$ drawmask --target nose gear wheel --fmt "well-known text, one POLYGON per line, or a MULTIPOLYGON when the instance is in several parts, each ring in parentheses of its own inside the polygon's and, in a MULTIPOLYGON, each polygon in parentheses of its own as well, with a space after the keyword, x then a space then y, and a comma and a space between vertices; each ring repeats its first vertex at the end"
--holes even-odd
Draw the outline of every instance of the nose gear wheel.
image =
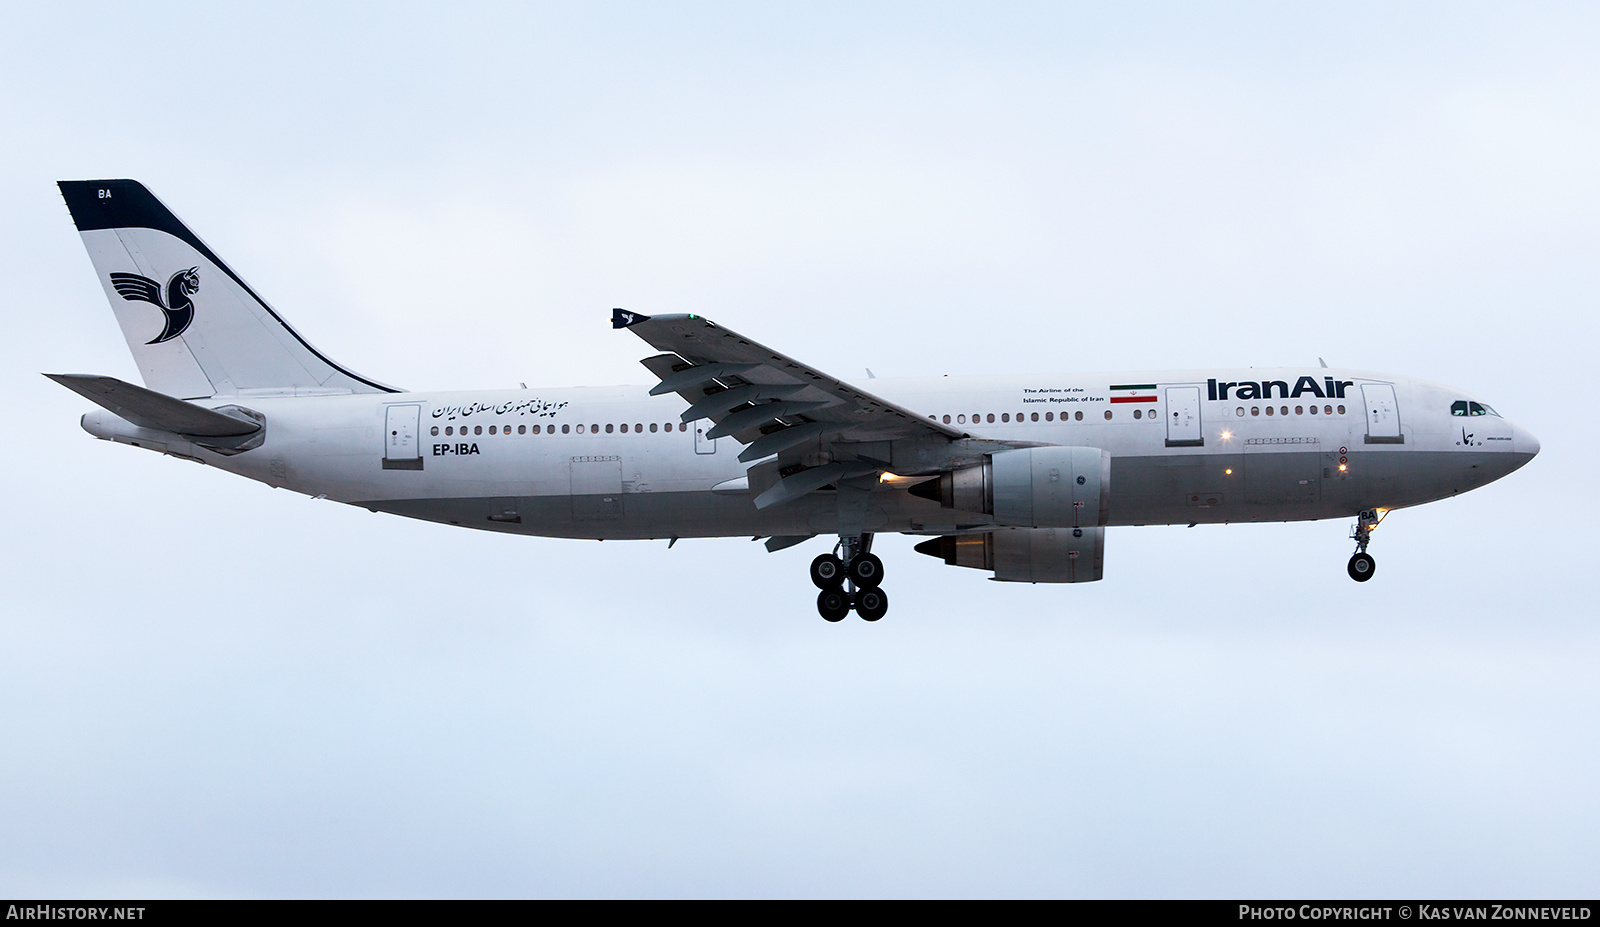
POLYGON ((1351 558, 1347 566, 1347 572, 1351 579, 1361 583, 1371 579, 1375 571, 1375 559, 1366 552, 1372 532, 1387 515, 1387 510, 1371 509, 1358 512, 1358 521, 1351 534, 1357 545, 1357 551, 1351 558))

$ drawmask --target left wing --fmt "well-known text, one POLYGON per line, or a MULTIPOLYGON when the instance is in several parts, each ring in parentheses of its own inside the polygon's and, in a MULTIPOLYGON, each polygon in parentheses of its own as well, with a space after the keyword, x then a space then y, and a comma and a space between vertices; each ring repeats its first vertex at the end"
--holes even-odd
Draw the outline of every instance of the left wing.
POLYGON ((934 471, 949 455, 925 453, 929 446, 942 448, 971 435, 853 386, 696 315, 647 316, 618 309, 613 311, 613 328, 627 328, 663 353, 641 362, 662 380, 650 391, 653 396, 675 391, 691 404, 681 417, 686 422, 706 418, 715 423, 707 437, 731 436, 746 446, 738 458, 747 463, 778 455, 778 463, 765 480, 752 468, 750 482, 758 509, 790 501, 826 485, 895 468, 903 476, 917 471, 912 457, 923 458, 934 471))

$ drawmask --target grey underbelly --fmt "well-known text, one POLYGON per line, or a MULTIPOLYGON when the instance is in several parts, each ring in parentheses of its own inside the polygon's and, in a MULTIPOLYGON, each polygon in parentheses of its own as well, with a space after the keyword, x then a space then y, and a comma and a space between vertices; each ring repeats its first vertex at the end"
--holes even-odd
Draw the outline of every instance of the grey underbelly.
MULTIPOLYGON (((1493 476, 1464 469, 1457 454, 1416 452, 1348 454, 1342 471, 1339 452, 1252 452, 1113 458, 1109 525, 1291 521, 1349 517, 1366 508, 1396 508, 1446 497, 1489 481, 1493 476)), ((751 495, 702 492, 664 492, 385 500, 355 503, 378 511, 466 527, 552 537, 623 539, 826 534, 837 532, 835 492, 821 491, 788 505, 757 511, 751 495)), ((931 534, 978 530, 986 523, 982 516, 950 511, 901 491, 874 492, 865 523, 866 530, 931 534)))

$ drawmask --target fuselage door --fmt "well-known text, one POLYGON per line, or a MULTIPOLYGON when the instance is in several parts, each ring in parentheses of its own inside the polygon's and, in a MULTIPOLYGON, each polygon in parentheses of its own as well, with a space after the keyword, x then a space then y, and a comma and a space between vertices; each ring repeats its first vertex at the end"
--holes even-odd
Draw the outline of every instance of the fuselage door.
POLYGON ((1391 384, 1369 384, 1361 386, 1365 405, 1367 424, 1366 443, 1403 443, 1395 390, 1391 384))
POLYGON ((421 406, 416 404, 388 405, 385 411, 385 451, 382 465, 383 469, 421 470, 423 466, 419 439, 421 406))
POLYGON ((1168 387, 1166 391, 1167 431, 1166 446, 1200 446, 1204 444, 1201 423, 1200 391, 1198 387, 1168 387))
POLYGON ((716 453, 716 439, 706 438, 706 432, 713 424, 708 420, 700 420, 694 423, 695 441, 695 450, 697 454, 707 455, 716 453))

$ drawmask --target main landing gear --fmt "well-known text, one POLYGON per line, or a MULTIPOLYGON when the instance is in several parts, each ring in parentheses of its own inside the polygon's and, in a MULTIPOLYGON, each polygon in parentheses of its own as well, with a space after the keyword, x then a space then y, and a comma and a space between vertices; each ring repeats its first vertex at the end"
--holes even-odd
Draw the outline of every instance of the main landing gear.
POLYGON ((1388 513, 1382 510, 1363 510, 1358 515, 1357 525, 1353 528, 1351 537, 1357 542, 1357 551, 1351 558, 1347 567, 1348 575, 1357 582, 1367 582, 1375 573, 1375 559, 1366 552, 1371 533, 1388 513))
POLYGON ((834 553, 820 555, 813 560, 810 569, 811 581, 821 590, 817 600, 818 611, 824 619, 833 622, 841 621, 853 608, 864 621, 876 621, 883 617, 888 607, 888 597, 879 587, 883 574, 883 562, 869 551, 873 535, 869 533, 858 536, 842 537, 834 553))

